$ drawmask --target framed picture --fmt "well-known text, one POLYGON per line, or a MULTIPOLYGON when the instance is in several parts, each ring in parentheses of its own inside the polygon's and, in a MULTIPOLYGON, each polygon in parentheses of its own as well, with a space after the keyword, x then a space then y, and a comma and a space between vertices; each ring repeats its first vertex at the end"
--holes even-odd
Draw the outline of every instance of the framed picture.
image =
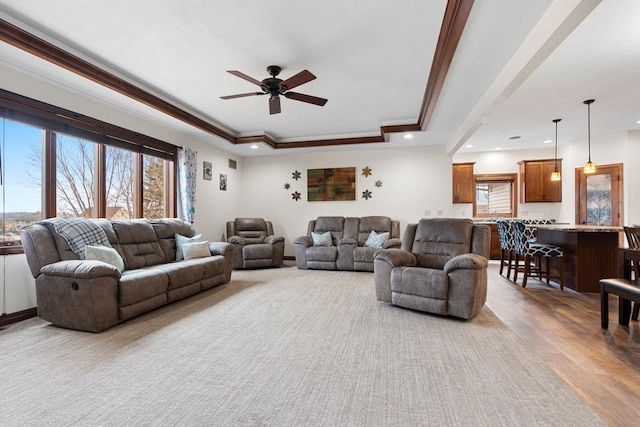
POLYGON ((221 192, 222 191, 226 191, 227 189, 227 175, 225 174, 220 174, 220 179, 219 184, 221 192))
POLYGON ((204 161, 203 164, 203 178, 206 180, 212 180, 212 164, 209 162, 204 161))
POLYGON ((356 167, 347 167, 345 168, 307 169, 307 176, 308 201, 338 201, 355 200, 356 174, 356 167))

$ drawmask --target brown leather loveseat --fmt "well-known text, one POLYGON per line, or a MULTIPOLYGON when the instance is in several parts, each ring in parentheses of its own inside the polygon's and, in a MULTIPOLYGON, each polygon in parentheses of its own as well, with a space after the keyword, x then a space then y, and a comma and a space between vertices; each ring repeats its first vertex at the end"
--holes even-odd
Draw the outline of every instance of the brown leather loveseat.
POLYGON ((308 225, 307 235, 295 239, 295 253, 297 267, 301 269, 311 269, 365 271, 373 271, 374 253, 381 248, 399 248, 401 244, 399 222, 384 216, 348 217, 333 216, 323 216, 310 221, 308 225))

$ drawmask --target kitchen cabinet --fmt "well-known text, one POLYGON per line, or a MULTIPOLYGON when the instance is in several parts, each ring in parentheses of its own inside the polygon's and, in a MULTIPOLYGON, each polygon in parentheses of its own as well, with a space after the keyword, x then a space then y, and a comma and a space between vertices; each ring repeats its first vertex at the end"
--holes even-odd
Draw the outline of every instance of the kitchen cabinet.
MULTIPOLYGON (((551 175, 555 168, 556 159, 544 159, 542 160, 526 160, 518 162, 519 166, 520 194, 520 203, 543 202, 562 202, 562 181, 551 181, 551 175)), ((561 171, 562 159, 557 159, 558 166, 558 170, 561 171)))
POLYGON ((453 203, 473 203, 475 198, 475 186, 474 171, 473 169, 475 162, 468 163, 453 163, 453 203))

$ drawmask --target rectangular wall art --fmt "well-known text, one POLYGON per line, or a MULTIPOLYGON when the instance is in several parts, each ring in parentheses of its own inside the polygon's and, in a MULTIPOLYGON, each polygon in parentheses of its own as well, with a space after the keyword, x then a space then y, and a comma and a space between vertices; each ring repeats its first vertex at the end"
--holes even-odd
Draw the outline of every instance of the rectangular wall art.
POLYGON ((209 162, 204 161, 203 164, 203 178, 206 180, 212 180, 212 164, 209 162))
POLYGON ((346 167, 344 168, 312 169, 307 170, 308 201, 340 201, 355 200, 356 188, 356 167, 346 167))
POLYGON ((225 174, 220 174, 219 182, 219 186, 220 190, 225 191, 227 190, 227 175, 225 174))

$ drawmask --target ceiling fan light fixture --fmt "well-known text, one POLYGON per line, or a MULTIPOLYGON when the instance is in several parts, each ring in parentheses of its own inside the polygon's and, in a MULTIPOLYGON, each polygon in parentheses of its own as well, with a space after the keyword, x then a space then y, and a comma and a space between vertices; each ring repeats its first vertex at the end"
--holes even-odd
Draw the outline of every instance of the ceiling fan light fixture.
POLYGON ((259 86, 262 92, 252 92, 220 97, 225 100, 257 95, 269 95, 269 110, 270 114, 278 114, 281 112, 280 99, 280 95, 286 98, 319 106, 324 106, 328 100, 326 99, 295 92, 289 92, 289 90, 315 79, 317 77, 307 70, 302 71, 285 80, 280 79, 276 77, 280 72, 282 68, 278 66, 272 65, 267 67, 267 71, 272 77, 260 81, 241 72, 236 70, 228 70, 227 72, 245 80, 255 85, 259 86))
POLYGON ((583 103, 587 105, 588 111, 588 162, 584 165, 583 172, 586 174, 592 174, 596 172, 596 165, 592 162, 591 158, 590 145, 590 106, 595 100, 593 99, 583 101, 583 103))

